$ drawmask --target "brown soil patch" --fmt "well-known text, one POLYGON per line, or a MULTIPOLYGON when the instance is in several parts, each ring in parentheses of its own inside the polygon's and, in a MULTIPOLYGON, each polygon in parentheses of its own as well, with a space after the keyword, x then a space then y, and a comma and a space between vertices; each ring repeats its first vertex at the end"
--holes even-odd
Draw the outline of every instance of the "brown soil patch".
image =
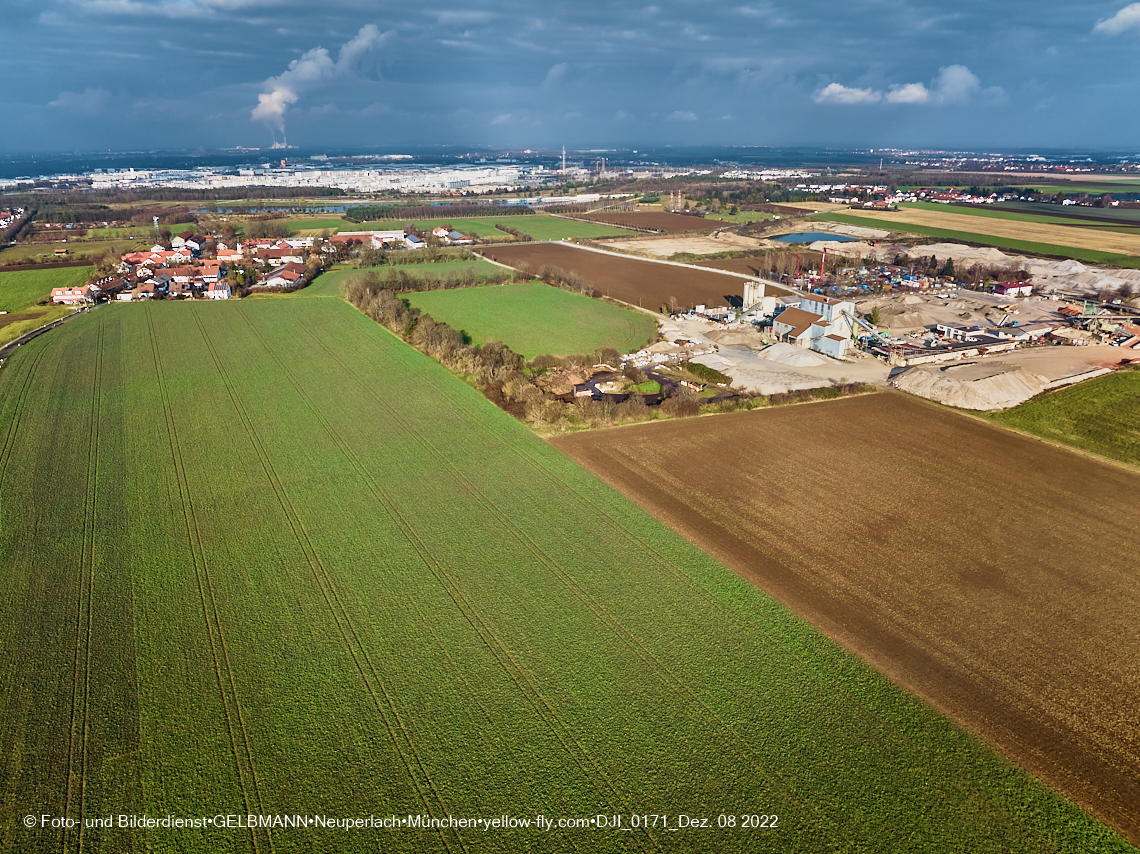
POLYGON ((642 212, 600 212, 587 215, 589 219, 617 226, 671 233, 678 233, 700 231, 711 231, 724 227, 725 223, 719 221, 707 220, 702 217, 662 212, 642 212))
POLYGON ((553 444, 883 672, 1136 842, 1140 840, 1140 648, 1140 569, 1120 523, 1133 516, 1140 474, 896 394, 878 394, 827 403, 683 420, 555 437, 553 444))
MULTIPOLYGON (((723 259, 712 259, 695 262, 697 266, 728 271, 748 276, 765 276, 772 275, 763 264, 770 260, 770 255, 762 255, 758 256, 723 259)), ((800 253, 805 259, 805 264, 809 258, 819 265, 819 253, 813 253, 808 250, 800 253)))
POLYGON ((45 312, 34 312, 28 313, 0 315, 0 328, 20 321, 36 319, 42 316, 45 312))
POLYGON ((479 251, 492 260, 514 267, 525 263, 535 274, 543 266, 549 264, 569 272, 577 272, 603 294, 628 303, 657 311, 675 296, 681 310, 699 304, 714 305, 739 304, 743 295, 743 279, 734 279, 725 275, 639 259, 620 257, 591 251, 563 243, 538 243, 491 247, 481 247, 479 251))
POLYGON ((696 255, 736 251, 755 251, 767 245, 756 238, 743 237, 727 232, 712 235, 700 236, 649 236, 627 240, 605 240, 605 246, 658 256, 664 259, 679 253, 688 253, 696 255))

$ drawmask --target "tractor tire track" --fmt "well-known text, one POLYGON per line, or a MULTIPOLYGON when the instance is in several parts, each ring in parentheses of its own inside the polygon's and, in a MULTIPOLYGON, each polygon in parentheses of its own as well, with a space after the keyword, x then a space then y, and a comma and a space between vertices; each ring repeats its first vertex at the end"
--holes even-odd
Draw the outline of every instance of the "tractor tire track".
MULTIPOLYGON (((411 524, 397 509, 394 502, 355 457, 328 423, 319 409, 283 364, 281 369, 286 372, 295 388, 304 395, 310 407, 346 457, 362 476, 409 541, 425 561, 443 588, 483 641, 500 665, 559 739, 569 755, 577 755, 583 768, 592 767, 596 785, 607 790, 620 804, 622 796, 587 749, 574 735, 572 729, 560 716, 468 598, 461 592, 462 587, 432 555, 411 524)), ((333 351, 305 326, 306 330, 317 344, 348 373, 402 426, 435 456, 440 456, 432 444, 397 413, 390 404, 377 394, 333 351)), ((464 479, 457 478, 462 486, 480 500, 472 485, 464 479)), ((649 831, 644 830, 656 848, 660 849, 660 844, 649 831)), ((444 464, 455 469, 446 459, 444 464)), ((611 800, 610 807, 618 812, 611 800)))
MULTIPOLYGON (((748 741, 694 692, 692 688, 655 655, 600 602, 590 595, 574 580, 536 543, 504 513, 474 487, 451 461, 438 451, 432 443, 404 419, 347 364, 305 327, 331 357, 382 405, 440 461, 451 470, 454 477, 474 499, 494 514, 560 583, 650 669, 656 671, 667 690, 701 711, 702 716, 715 722, 722 745, 729 751, 746 760, 760 776, 768 780, 774 791, 782 792, 806 813, 815 815, 817 825, 821 830, 827 826, 821 814, 792 784, 762 761, 764 757, 748 746, 748 741)), ((707 592, 658 552, 619 523, 570 485, 558 478, 524 449, 511 448, 525 457, 528 463, 556 484, 566 488, 594 509, 596 516, 605 519, 622 537, 655 556, 666 570, 707 599, 707 592)), ((442 390, 435 384, 428 382, 431 387, 442 394, 442 390)), ((829 840, 838 851, 836 840, 829 840)))
MULTIPOLYGON (((92 631, 91 627, 94 563, 97 466, 101 368, 105 327, 101 323, 97 332, 96 352, 92 372, 92 390, 89 410, 91 419, 88 431, 87 466, 78 579, 76 634, 72 680, 72 696, 68 746, 68 771, 65 801, 65 815, 72 816, 73 795, 77 800, 80 823, 78 834, 78 850, 82 850, 82 820, 86 789, 88 714, 92 631)), ((69 830, 65 828, 62 835, 61 850, 68 851, 69 830)))
MULTIPOLYGON (((366 654, 358 635, 304 526, 303 522, 259 437, 254 424, 234 388, 200 318, 196 313, 195 318, 219 376, 247 432, 258 458, 314 577, 318 587, 330 610, 346 648, 368 690, 419 798, 430 812, 431 800, 426 793, 407 753, 414 757, 414 762, 441 810, 448 812, 437 787, 419 756, 396 708, 395 702, 366 654), (360 657, 367 661, 372 680, 368 676, 360 657)), ((243 318, 264 345, 264 340, 242 311, 243 318)), ((440 836, 446 849, 451 850, 447 835, 441 831, 440 836)), ((456 838, 463 851, 467 847, 457 833, 456 838)))
MULTIPOLYGON (((244 769, 234 725, 235 714, 230 708, 231 701, 237 708, 238 704, 236 690, 231 698, 226 689, 227 680, 234 690, 232 674, 227 678, 223 676, 223 658, 228 671, 228 661, 218 619, 217 605, 209 579, 202 536, 195 516, 185 464, 178 439, 161 360, 152 311, 147 310, 147 319, 160 396, 176 477, 198 590, 206 625, 209 644, 232 753, 247 814, 253 809, 246 777, 250 777, 255 788, 257 784, 252 768, 244 769), (219 647, 224 655, 219 658, 219 647)), ((246 753, 249 757, 249 740, 240 717, 238 723, 246 753)), ((255 854, 260 851, 259 839, 255 830, 250 828, 250 838, 255 854)), ((261 798, 259 790, 254 792, 260 808, 261 798)), ((271 837, 269 843, 272 851, 271 837)))
POLYGON ((310 336, 379 403, 388 410, 394 421, 417 438, 435 459, 451 472, 453 478, 473 500, 497 519, 503 529, 510 532, 555 579, 627 649, 646 666, 647 671, 656 672, 658 680, 666 690, 686 705, 699 710, 701 717, 714 722, 722 748, 747 762, 762 778, 767 780, 772 790, 783 792, 804 811, 809 811, 803 798, 793 786, 765 765, 736 730, 694 692, 691 687, 654 654, 601 603, 560 567, 556 561, 506 514, 476 488, 453 462, 439 451, 428 439, 379 395, 347 364, 310 332, 310 336))
POLYGON ((34 385, 33 381, 38 365, 44 354, 46 347, 41 346, 37 350, 30 364, 26 366, 22 384, 18 390, 16 403, 0 456, 0 487, 2 487, 12 452, 30 395, 34 385))

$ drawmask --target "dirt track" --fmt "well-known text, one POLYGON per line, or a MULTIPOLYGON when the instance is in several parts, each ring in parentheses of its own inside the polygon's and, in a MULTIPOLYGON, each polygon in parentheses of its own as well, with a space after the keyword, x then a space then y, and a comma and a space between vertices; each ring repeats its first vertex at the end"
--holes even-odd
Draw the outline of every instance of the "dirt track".
POLYGON ((544 265, 552 265, 569 272, 577 272, 606 296, 656 311, 675 296, 681 309, 698 304, 725 305, 734 300, 739 305, 743 292, 743 279, 734 279, 726 275, 666 264, 599 253, 565 244, 551 243, 535 243, 479 248, 482 253, 493 260, 514 267, 524 262, 535 274, 544 265))
POLYGON ((1140 474, 895 394, 879 394, 827 403, 650 424, 555 437, 553 444, 872 664, 1114 827, 1134 843, 1140 842, 1140 648, 1140 574, 1129 538, 1140 474))

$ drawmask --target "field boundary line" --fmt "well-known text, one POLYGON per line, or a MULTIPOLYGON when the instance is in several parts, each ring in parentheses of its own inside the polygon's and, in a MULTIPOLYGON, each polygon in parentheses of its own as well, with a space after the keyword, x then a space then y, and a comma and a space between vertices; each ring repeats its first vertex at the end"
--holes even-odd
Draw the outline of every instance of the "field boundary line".
MULTIPOLYGON (((401 758, 409 777, 421 800, 430 812, 430 804, 405 750, 409 751, 440 808, 447 809, 439 792, 417 751, 399 715, 392 697, 371 662, 324 566, 304 526, 301 516, 296 510, 259 437, 253 423, 229 381, 222 363, 199 316, 195 314, 195 318, 219 375, 247 431, 263 469, 300 546, 320 591, 328 606, 346 647, 401 758), (367 661, 376 686, 369 681, 357 654, 367 661), (382 705, 376 693, 377 686, 386 700, 382 705), (354 647, 345 630, 346 625, 356 643, 354 647), (397 728, 405 743, 402 747, 397 728), (389 713, 395 721, 395 727, 389 717, 389 713)), ((238 312, 268 354, 288 374, 296 389, 296 383, 239 305, 238 312)), ((451 850, 447 835, 440 828, 440 838, 447 850, 451 850)), ((462 837, 456 834, 460 847, 466 850, 462 837)))
MULTIPOLYGON (((214 634, 216 626, 211 622, 210 607, 207 601, 207 584, 202 583, 207 571, 201 536, 194 513, 188 478, 174 421, 173 411, 169 401, 152 314, 153 310, 147 306, 147 319, 160 394, 175 471, 194 571, 203 612, 217 682, 222 702, 222 707, 238 778, 238 782, 247 812, 252 807, 234 729, 233 716, 229 707, 231 699, 227 693, 222 672, 222 664, 217 649, 225 643, 221 635, 215 640, 214 634)), ((260 850, 256 830, 250 827, 250 835, 255 854, 260 850)), ((210 588, 209 596, 213 603, 216 618, 216 601, 210 588)), ((248 737, 243 728, 242 734, 248 754, 248 737)), ((260 805, 260 793, 256 793, 260 805)))

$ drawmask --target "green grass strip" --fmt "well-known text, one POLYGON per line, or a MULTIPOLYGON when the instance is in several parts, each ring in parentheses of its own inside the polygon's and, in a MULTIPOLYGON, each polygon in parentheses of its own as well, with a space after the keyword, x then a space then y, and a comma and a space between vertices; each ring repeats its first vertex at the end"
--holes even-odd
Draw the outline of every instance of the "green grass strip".
MULTIPOLYGON (((1060 389, 1026 402, 1012 409, 991 414, 992 419, 1005 425, 1074 447, 1133 465, 1140 466, 1140 372, 1131 370, 1103 376, 1071 387, 1060 389)), ((1122 354, 1136 352, 1123 350, 1122 354)))

